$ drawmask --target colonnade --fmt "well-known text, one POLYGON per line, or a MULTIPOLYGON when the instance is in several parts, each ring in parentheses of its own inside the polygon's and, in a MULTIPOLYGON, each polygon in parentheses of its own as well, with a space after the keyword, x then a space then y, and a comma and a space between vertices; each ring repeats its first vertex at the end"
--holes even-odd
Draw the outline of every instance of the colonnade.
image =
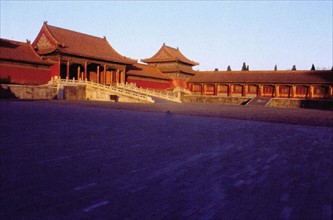
POLYGON ((333 99, 333 85, 317 85, 309 84, 303 85, 301 84, 297 85, 291 84, 287 85, 279 84, 227 84, 205 83, 189 83, 189 89, 193 94, 202 95, 220 96, 243 97, 264 97, 297 98, 328 98, 333 99))
POLYGON ((93 81, 97 83, 104 84, 121 83, 125 83, 125 68, 123 67, 118 67, 105 64, 103 65, 98 64, 94 63, 90 63, 86 62, 82 63, 74 62, 66 61, 68 62, 62 62, 61 66, 62 65, 66 65, 66 71, 64 74, 64 68, 61 69, 62 74, 60 74, 64 77, 69 78, 83 79, 84 80, 93 81))

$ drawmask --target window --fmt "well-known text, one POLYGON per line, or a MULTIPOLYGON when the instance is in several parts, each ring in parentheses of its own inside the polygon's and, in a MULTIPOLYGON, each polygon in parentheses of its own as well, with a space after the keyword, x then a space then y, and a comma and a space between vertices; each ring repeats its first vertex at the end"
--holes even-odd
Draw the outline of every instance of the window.
POLYGON ((248 88, 248 93, 255 94, 257 93, 257 88, 259 88, 255 85, 249 85, 248 88))
POLYGON ((215 91, 215 86, 211 84, 207 84, 206 86, 205 84, 205 94, 208 95, 214 95, 215 91))
POLYGON ((242 89, 244 88, 240 85, 235 85, 234 88, 234 93, 242 93, 242 89))
POLYGON ((290 86, 280 86, 279 88, 279 92, 281 96, 288 96, 290 93, 290 86))
POLYGON ((193 85, 192 89, 194 93, 195 92, 201 92, 201 85, 193 85))
POLYGON ((227 93, 228 91, 228 86, 226 85, 219 85, 219 87, 218 92, 221 93, 227 93))

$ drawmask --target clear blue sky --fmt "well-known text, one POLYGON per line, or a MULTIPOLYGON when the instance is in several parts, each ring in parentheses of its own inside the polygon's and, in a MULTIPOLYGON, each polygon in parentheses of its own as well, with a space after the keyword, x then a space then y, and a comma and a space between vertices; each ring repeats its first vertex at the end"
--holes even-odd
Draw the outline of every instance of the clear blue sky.
POLYGON ((229 64, 233 70, 239 70, 244 61, 250 66, 250 70, 260 70, 273 69, 275 64, 281 69, 291 69, 292 65, 296 65, 297 69, 310 69, 313 62, 317 68, 331 68, 333 64, 332 47, 333 31, 332 18, 333 5, 332 0, 325 1, 185 1, 5 1, 1 0, 1 38, 23 41, 27 39, 34 40, 46 19, 50 25, 56 26, 100 37, 106 36, 113 48, 123 55, 139 60, 154 55, 163 43, 173 47, 178 47, 189 58, 201 64, 193 69, 203 70, 226 69, 229 64))

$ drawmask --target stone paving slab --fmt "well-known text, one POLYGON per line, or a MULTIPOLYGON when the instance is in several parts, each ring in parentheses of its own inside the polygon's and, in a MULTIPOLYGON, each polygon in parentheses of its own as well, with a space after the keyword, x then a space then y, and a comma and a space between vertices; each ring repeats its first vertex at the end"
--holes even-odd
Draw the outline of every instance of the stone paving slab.
MULTIPOLYGON (((202 105, 192 105, 189 110, 198 116, 184 115, 187 105, 111 105, 102 103, 39 101, 0 101, 0 172, 1 177, 0 200, 0 219, 328 219, 332 219, 333 185, 332 165, 333 157, 333 128, 326 124, 319 126, 307 125, 298 117, 299 124, 288 124, 280 120, 279 123, 265 122, 259 117, 258 121, 249 120, 246 115, 263 113, 260 108, 251 108, 251 113, 246 112, 246 108, 224 107, 235 112, 243 111, 246 120, 237 120, 215 115, 219 112, 214 107, 206 110, 211 117, 199 116, 204 113, 202 105)), ((308 122, 316 118, 323 121, 317 114, 322 113, 323 117, 330 118, 326 111, 299 111, 308 122)), ((299 109, 284 111, 280 111, 293 113, 299 109)), ((273 113, 268 112, 269 117, 273 121, 273 113)))
POLYGON ((60 101, 59 100, 51 102, 60 105, 71 105, 91 107, 102 108, 107 108, 123 110, 136 111, 167 113, 183 115, 215 117, 236 119, 256 121, 273 122, 291 124, 305 125, 326 126, 333 127, 333 110, 319 110, 313 109, 291 108, 284 108, 278 107, 274 108, 258 106, 251 106, 204 103, 174 103, 166 102, 151 104, 118 103, 90 101, 60 101))

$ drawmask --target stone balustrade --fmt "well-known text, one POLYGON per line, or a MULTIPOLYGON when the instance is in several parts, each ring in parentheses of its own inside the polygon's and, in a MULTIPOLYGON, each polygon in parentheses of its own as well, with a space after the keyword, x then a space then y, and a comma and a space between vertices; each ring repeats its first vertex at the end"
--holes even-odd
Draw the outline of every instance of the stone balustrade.
POLYGON ((148 94, 134 88, 126 86, 120 86, 123 84, 116 84, 116 86, 110 85, 99 84, 91 81, 79 79, 77 80, 73 78, 74 79, 67 79, 69 78, 64 79, 60 79, 56 77, 55 78, 51 78, 49 85, 56 86, 63 85, 61 86, 68 85, 86 85, 96 89, 102 90, 109 93, 118 95, 123 96, 131 97, 132 98, 137 99, 151 103, 155 102, 148 94))
POLYGON ((169 101, 181 103, 180 91, 168 93, 159 92, 155 90, 152 90, 140 88, 137 87, 133 84, 120 84, 118 83, 116 87, 126 89, 131 91, 135 91, 139 93, 148 95, 154 97, 161 98, 159 99, 164 99, 169 101))

